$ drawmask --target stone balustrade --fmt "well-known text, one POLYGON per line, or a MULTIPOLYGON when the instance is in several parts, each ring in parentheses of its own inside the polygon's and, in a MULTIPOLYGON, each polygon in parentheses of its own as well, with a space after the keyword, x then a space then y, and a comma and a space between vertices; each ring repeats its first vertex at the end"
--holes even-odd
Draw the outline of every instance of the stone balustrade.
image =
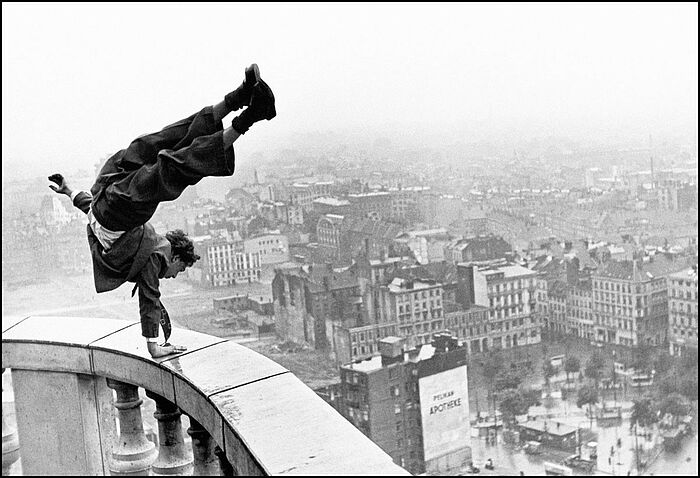
POLYGON ((15 459, 18 439, 23 474, 46 475, 108 475, 277 475, 294 474, 317 475, 410 475, 377 446, 286 369, 250 349, 227 340, 187 330, 174 329, 173 339, 189 347, 186 352, 157 359, 150 358, 138 322, 104 319, 32 316, 2 325, 2 368, 11 369, 16 413, 16 433, 7 426, 3 406, 3 475, 15 459), (139 386, 157 403, 155 417, 158 421, 158 445, 148 440, 144 432, 139 386), (189 416, 191 447, 186 446, 180 415, 189 416))

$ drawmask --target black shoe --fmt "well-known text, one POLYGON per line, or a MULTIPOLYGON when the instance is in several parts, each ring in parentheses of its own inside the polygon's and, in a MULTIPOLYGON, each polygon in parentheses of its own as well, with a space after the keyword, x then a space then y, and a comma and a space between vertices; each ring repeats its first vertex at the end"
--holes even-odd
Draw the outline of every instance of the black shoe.
POLYGON ((274 95, 270 87, 261 79, 253 90, 251 101, 249 108, 253 108, 257 116, 256 117, 255 121, 259 121, 263 119, 270 121, 272 119, 276 116, 275 101, 274 95))
POLYGON ((232 124, 233 129, 241 134, 247 132, 250 127, 254 123, 264 119, 269 121, 276 116, 275 101, 274 95, 270 87, 261 79, 253 90, 250 106, 244 110, 241 114, 233 119, 232 124))
POLYGON ((243 83, 235 90, 225 96, 225 102, 227 107, 233 111, 237 110, 250 105, 254 88, 261 82, 259 68, 257 64, 254 63, 245 69, 245 78, 243 83))
POLYGON ((257 64, 254 63, 245 69, 245 78, 244 85, 250 88, 250 92, 261 80, 260 75, 259 68, 257 64))

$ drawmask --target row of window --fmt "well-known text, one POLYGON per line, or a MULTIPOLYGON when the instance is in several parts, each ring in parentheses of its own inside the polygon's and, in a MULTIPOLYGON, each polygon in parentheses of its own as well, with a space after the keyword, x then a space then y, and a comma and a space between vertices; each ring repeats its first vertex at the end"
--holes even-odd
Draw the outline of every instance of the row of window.
MULTIPOLYGON (((438 289, 430 289, 427 291, 417 292, 413 293, 413 299, 416 300, 424 299, 432 297, 441 297, 441 289, 437 288, 438 289)), ((397 302, 409 302, 411 298, 411 293, 404 293, 397 296, 397 302)))
POLYGON ((669 290, 671 291, 670 297, 698 301, 698 295, 697 288, 695 291, 691 291, 687 290, 685 291, 678 289, 673 288, 669 290))
POLYGON ((489 300, 490 302, 490 307, 492 308, 496 305, 504 306, 524 303, 522 297, 522 293, 515 294, 510 294, 501 296, 495 300, 492 296, 489 300))
MULTIPOLYGON (((668 287, 666 279, 662 277, 658 277, 648 282, 641 284, 636 284, 634 287, 634 292, 638 294, 656 291, 667 291, 668 287)), ((593 288, 596 288, 626 293, 633 293, 633 288, 631 284, 611 282, 605 282, 599 281, 597 286, 595 279, 593 282, 593 288)))
MULTIPOLYGON (((682 338, 686 336, 686 330, 684 329, 677 329, 673 328, 673 333, 678 336, 679 334, 682 338)), ((693 336, 696 340, 698 338, 697 329, 695 331, 689 330, 687 332, 687 337, 689 338, 693 338, 693 336)))
MULTIPOLYGON (((430 305, 430 309, 438 308, 441 307, 441 300, 439 299, 428 301, 418 303, 414 303, 413 311, 418 311, 422 309, 425 310, 429 308, 428 305, 430 305)), ((398 305, 398 314, 410 313, 411 309, 410 303, 405 305, 398 305)))
POLYGON ((496 311, 490 310, 489 313, 489 318, 493 320, 494 319, 502 319, 507 318, 514 315, 523 314, 524 312, 524 307, 521 303, 521 305, 515 306, 508 308, 501 309, 496 311))

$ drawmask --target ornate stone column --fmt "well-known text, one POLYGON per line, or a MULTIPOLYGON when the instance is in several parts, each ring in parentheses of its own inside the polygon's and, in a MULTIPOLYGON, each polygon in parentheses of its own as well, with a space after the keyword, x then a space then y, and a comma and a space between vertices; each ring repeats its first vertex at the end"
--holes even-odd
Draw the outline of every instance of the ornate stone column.
MULTIPOLYGON (((19 458, 19 442, 16 427, 11 426, 6 419, 6 408, 3 404, 2 411, 2 475, 4 476, 8 475, 10 468, 19 458)), ((2 369, 2 374, 4 374, 5 368, 2 369)))
POLYGON ((140 408, 143 402, 139 395, 137 386, 125 383, 107 378, 107 385, 116 391, 117 397, 115 405, 118 411, 119 423, 119 435, 113 451, 110 463, 110 472, 115 475, 148 475, 151 467, 157 456, 157 451, 154 444, 146 438, 143 426, 143 422, 140 408))
POLYGON ((219 465, 221 472, 221 476, 237 476, 237 473, 235 473, 234 469, 228 460, 224 451, 217 445, 214 452, 219 461, 219 465))
POLYGON ((153 416, 158 420, 159 441, 158 456, 152 467, 152 474, 157 475, 191 475, 193 468, 192 452, 185 446, 181 422, 181 412, 177 406, 161 396, 147 390, 145 394, 156 402, 156 411, 153 416))
POLYGON ((216 444, 207 430, 198 422, 190 416, 190 426, 187 431, 192 439, 192 449, 194 461, 194 476, 219 476, 221 472, 215 452, 216 444))

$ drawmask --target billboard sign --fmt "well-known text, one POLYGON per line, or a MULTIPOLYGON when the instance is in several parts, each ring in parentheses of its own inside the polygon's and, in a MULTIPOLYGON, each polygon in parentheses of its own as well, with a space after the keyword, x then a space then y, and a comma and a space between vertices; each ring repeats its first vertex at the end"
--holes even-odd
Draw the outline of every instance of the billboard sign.
POLYGON ((426 463, 430 460, 465 448, 470 446, 470 434, 469 411, 466 365, 458 367, 419 379, 419 389, 423 435, 424 457, 426 463))

